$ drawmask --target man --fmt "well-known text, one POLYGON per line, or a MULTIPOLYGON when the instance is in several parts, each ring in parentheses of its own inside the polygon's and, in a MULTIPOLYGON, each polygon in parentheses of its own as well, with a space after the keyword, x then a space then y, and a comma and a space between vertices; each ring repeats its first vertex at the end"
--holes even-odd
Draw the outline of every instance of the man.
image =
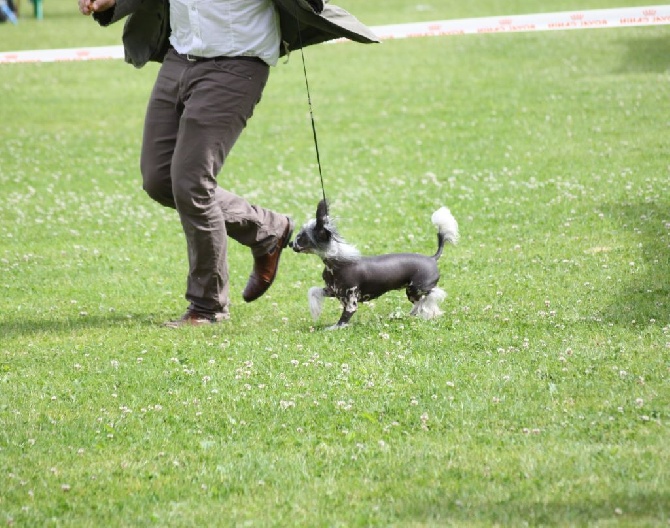
POLYGON ((335 38, 344 37, 361 42, 376 42, 375 36, 363 25, 345 11, 317 0, 79 0, 81 14, 92 15, 103 27, 127 17, 123 37, 126 61, 140 68, 150 61, 162 62, 146 111, 140 164, 144 191, 161 205, 177 209, 186 238, 189 262, 186 297, 190 304, 182 318, 165 323, 171 327, 217 323, 229 317, 229 281, 227 261, 227 236, 250 248, 254 259, 253 269, 243 293, 245 302, 254 301, 266 292, 275 279, 281 254, 291 238, 294 223, 288 217, 252 204, 218 185, 217 178, 228 154, 244 128, 263 92, 271 66, 276 65, 278 58, 289 51, 335 38))

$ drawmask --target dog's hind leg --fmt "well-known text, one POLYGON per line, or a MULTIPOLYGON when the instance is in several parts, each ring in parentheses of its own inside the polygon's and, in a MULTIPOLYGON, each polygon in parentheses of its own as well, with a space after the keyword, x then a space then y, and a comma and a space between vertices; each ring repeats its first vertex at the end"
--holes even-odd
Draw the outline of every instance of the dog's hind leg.
POLYGON ((423 305, 423 300, 430 292, 435 285, 436 284, 429 285, 426 289, 418 288, 415 284, 411 283, 405 289, 406 295, 408 299, 413 305, 413 307, 409 314, 413 316, 417 315, 423 305))
POLYGON ((414 302, 414 305, 410 313, 410 315, 421 317, 425 319, 431 319, 439 316, 443 313, 438 305, 446 298, 446 294, 442 289, 435 287, 430 292, 414 302))

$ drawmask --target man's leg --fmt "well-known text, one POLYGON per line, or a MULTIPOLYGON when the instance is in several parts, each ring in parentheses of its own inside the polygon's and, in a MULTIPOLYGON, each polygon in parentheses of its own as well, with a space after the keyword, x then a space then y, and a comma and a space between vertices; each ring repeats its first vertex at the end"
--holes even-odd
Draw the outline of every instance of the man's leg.
POLYGON ((244 128, 262 94, 269 73, 267 65, 256 61, 223 59, 189 64, 180 79, 180 99, 183 105, 171 169, 172 191, 186 237, 189 256, 189 272, 186 296, 193 308, 203 313, 211 313, 227 309, 229 301, 229 285, 227 263, 227 233, 229 229, 232 237, 251 248, 254 255, 268 253, 286 231, 287 220, 284 216, 249 204, 246 200, 219 187, 216 178, 228 154, 244 128))

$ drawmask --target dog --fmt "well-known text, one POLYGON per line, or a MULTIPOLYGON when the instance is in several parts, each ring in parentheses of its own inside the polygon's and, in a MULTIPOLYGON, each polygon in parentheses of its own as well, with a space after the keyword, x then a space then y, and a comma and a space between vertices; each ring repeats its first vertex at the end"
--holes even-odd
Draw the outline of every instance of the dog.
POLYGON ((322 274, 326 287, 313 287, 308 290, 309 311, 316 322, 321 313, 324 298, 333 297, 340 301, 343 310, 339 321, 328 329, 335 329, 347 326, 351 318, 357 310, 359 302, 370 301, 390 291, 404 288, 408 299, 414 304, 409 314, 428 319, 442 315, 439 305, 447 294, 437 286, 440 276, 437 264, 446 243, 456 244, 459 239, 458 223, 447 207, 442 207, 432 214, 431 220, 438 230, 438 250, 432 257, 414 253, 396 253, 365 257, 352 245, 344 241, 328 214, 328 205, 324 198, 317 206, 316 217, 303 226, 289 246, 297 253, 317 254, 326 266, 322 274))

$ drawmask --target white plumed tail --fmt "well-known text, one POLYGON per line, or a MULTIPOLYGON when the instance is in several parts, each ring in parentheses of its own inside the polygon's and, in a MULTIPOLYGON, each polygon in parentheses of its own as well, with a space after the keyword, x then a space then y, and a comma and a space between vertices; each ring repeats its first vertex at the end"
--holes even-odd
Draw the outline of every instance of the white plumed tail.
POLYGON ((458 224, 455 218, 447 207, 443 206, 432 214, 431 219, 432 223, 438 228, 439 233, 443 236, 446 241, 452 244, 457 244, 460 238, 458 224))

